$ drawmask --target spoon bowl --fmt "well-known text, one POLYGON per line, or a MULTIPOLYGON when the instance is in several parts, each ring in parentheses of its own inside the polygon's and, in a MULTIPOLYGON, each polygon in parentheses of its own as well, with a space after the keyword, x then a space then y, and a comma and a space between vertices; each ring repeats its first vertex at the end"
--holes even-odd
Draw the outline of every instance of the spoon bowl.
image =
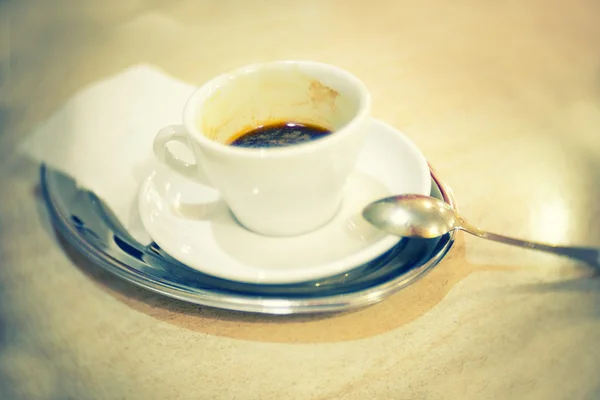
POLYGON ((450 205, 433 197, 418 195, 403 195, 389 197, 370 203, 363 211, 363 217, 373 225, 389 233, 404 237, 435 238, 459 228, 459 217, 450 205))

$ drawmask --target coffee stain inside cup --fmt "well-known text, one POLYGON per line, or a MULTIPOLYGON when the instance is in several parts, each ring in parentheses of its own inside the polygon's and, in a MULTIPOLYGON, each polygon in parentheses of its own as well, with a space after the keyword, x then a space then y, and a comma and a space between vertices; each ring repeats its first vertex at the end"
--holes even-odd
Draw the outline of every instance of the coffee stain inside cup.
POLYGON ((325 85, 321 82, 314 79, 310 81, 309 88, 309 98, 313 106, 314 107, 318 107, 323 104, 327 104, 333 112, 336 107, 336 100, 340 93, 330 87, 325 85))
POLYGON ((337 120, 349 118, 336 115, 352 105, 350 99, 344 99, 341 93, 312 76, 298 70, 297 66, 286 71, 271 74, 268 79, 261 75, 261 70, 256 70, 257 74, 244 74, 234 75, 229 85, 224 85, 209 96, 203 104, 203 111, 195 118, 198 129, 205 137, 227 145, 244 133, 266 126, 280 123, 281 121, 320 126, 330 131, 334 131, 345 124, 337 120), (282 95, 288 91, 292 95, 282 95), (222 110, 234 110, 229 113, 222 110))

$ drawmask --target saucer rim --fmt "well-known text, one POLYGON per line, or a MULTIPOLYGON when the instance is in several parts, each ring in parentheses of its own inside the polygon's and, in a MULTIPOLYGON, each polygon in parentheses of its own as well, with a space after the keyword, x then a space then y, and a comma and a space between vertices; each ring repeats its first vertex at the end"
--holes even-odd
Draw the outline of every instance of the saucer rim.
MULTIPOLYGON (((152 236, 151 231, 156 232, 142 216, 141 210, 149 207, 143 195, 149 191, 160 192, 153 184, 158 172, 154 169, 143 181, 138 190, 137 204, 142 224, 154 242, 164 251, 179 262, 199 272, 227 280, 251 284, 272 285, 296 284, 321 279, 349 271, 372 260, 383 255, 399 243, 403 239, 393 235, 385 235, 369 244, 355 253, 338 258, 332 261, 317 263, 309 268, 296 267, 279 270, 270 270, 256 266, 245 265, 240 275, 239 267, 230 266, 225 269, 210 266, 210 260, 203 263, 190 262, 190 258, 177 252, 172 252, 168 250, 171 246, 160 238, 152 236)), ((431 178, 429 166, 422 152, 410 138, 401 131, 393 126, 373 117, 369 117, 367 128, 393 133, 395 138, 414 155, 415 175, 419 175, 419 194, 429 194, 431 190, 431 178)), ((163 172, 177 173, 164 168, 163 172)))

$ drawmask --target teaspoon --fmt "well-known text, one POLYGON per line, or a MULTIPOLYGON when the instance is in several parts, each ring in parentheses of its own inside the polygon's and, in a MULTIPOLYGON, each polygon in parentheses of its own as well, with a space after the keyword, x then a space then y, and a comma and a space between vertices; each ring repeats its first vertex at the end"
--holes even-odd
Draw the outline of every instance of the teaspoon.
POLYGON ((551 245, 518 239, 484 231, 470 224, 458 214, 456 210, 441 200, 431 197, 419 195, 399 195, 378 200, 366 206, 363 211, 363 217, 374 226, 386 232, 404 237, 434 238, 455 230, 462 230, 478 237, 507 244, 543 251, 580 260, 595 266, 600 266, 600 249, 551 245))

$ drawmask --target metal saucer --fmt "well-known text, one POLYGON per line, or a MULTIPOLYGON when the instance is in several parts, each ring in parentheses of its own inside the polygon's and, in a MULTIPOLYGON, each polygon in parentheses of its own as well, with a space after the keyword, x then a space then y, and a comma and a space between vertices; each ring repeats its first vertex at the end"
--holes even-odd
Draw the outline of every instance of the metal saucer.
MULTIPOLYGON (((190 268, 169 256, 155 244, 145 246, 134 240, 118 222, 103 202, 91 192, 80 189, 72 178, 43 164, 40 171, 42 194, 54 224, 60 234, 86 257, 102 268, 135 284, 158 293, 192 303, 230 310, 270 314, 295 314, 345 311, 374 304, 417 280, 439 263, 454 243, 454 232, 435 239, 403 239, 393 248, 383 255, 346 273, 315 281, 281 285, 262 285, 231 281, 214 277, 190 268)), ((432 179, 432 196, 439 198, 456 207, 455 201, 451 192, 430 167, 432 179)))

